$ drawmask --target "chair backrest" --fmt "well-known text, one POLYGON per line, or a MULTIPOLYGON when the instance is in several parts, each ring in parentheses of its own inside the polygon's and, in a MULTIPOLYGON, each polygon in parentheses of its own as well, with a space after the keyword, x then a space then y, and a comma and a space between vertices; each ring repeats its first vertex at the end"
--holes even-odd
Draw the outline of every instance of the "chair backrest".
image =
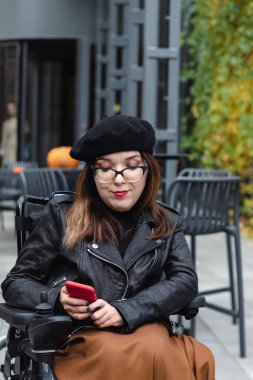
POLYGON ((14 174, 12 170, 4 169, 0 169, 0 201, 16 201, 21 194, 22 192, 20 178, 19 174, 15 173, 14 174))
POLYGON ((73 191, 75 191, 75 186, 78 178, 82 171, 82 169, 81 168, 65 169, 65 167, 62 171, 66 178, 68 187, 68 190, 73 191))
POLYGON ((221 177, 231 177, 232 175, 232 173, 228 171, 215 169, 207 169, 189 168, 185 168, 179 172, 178 177, 184 176, 197 177, 208 177, 212 178, 221 177))
POLYGON ((17 250, 18 256, 22 247, 28 236, 33 230, 39 219, 44 206, 48 203, 49 198, 36 197, 28 196, 23 196, 18 199, 17 203, 15 221, 15 227, 17 234, 17 250))
POLYGON ((233 228, 238 226, 240 177, 217 177, 213 178, 205 177, 181 177, 176 178, 169 187, 167 195, 166 204, 178 210, 181 216, 183 223, 183 229, 185 233, 190 235, 197 234, 206 234, 224 231, 228 228, 233 228))
POLYGON ((2 168, 7 169, 24 168, 35 168, 39 167, 39 166, 38 162, 34 161, 16 161, 12 162, 3 163, 2 168))
POLYGON ((20 173, 22 188, 23 195, 28 195, 40 197, 49 197, 53 192, 58 191, 67 191, 68 189, 67 181, 64 175, 61 170, 57 169, 45 168, 35 168, 33 169, 26 169, 20 173))
POLYGON ((20 197, 17 202, 16 210, 15 223, 15 227, 17 234, 17 250, 18 256, 22 247, 30 233, 32 232, 39 220, 42 212, 45 206, 51 198, 63 195, 74 195, 74 193, 70 191, 58 191, 53 193, 48 197, 24 196, 20 197))

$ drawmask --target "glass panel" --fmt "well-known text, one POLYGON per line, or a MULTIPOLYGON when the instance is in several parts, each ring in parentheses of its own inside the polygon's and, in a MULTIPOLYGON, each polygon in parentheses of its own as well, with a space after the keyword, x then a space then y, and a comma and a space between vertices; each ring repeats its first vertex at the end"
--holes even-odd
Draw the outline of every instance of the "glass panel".
POLYGON ((108 12, 109 11, 108 7, 109 9, 108 4, 108 0, 103 0, 100 2, 100 6, 102 6, 102 13, 104 18, 107 19, 109 17, 108 12))
POLYGON ((116 48, 115 49, 115 57, 116 63, 115 61, 115 66, 117 69, 121 69, 123 66, 123 49, 122 47, 118 47, 116 48))
POLYGON ((166 59, 160 59, 158 62, 158 87, 157 91, 158 95, 157 108, 157 123, 158 129, 166 129, 167 127, 167 112, 168 90, 168 60, 166 59))
POLYGON ((2 43, 0 46, 0 164, 6 162, 17 160, 18 136, 18 121, 17 117, 18 111, 17 109, 18 105, 17 97, 18 83, 19 53, 19 45, 14 43, 10 44, 2 43))
POLYGON ((169 9, 170 1, 168 0, 160 0, 159 25, 158 44, 159 48, 169 47, 169 9))
POLYGON ((107 85, 107 64, 101 64, 101 81, 100 85, 101 89, 105 89, 107 85))
POLYGON ((113 113, 116 114, 121 114, 121 111, 122 107, 121 109, 122 96, 122 92, 121 90, 117 90, 116 92, 115 90, 115 102, 113 106, 113 113))
POLYGON ((117 8, 117 12, 116 21, 117 19, 116 34, 119 35, 123 35, 124 33, 124 6, 122 5, 118 5, 117 8))
POLYGON ((106 102, 104 98, 101 98, 100 101, 100 118, 103 118, 106 114, 106 102))
POLYGON ((143 66, 143 56, 144 56, 143 52, 144 48, 143 50, 144 33, 144 29, 143 25, 139 25, 138 28, 138 39, 137 50, 138 48, 137 55, 138 58, 137 62, 138 66, 143 66))
MULTIPOLYGON (((160 167, 162 179, 159 190, 158 194, 158 198, 160 201, 164 201, 163 197, 165 193, 164 194, 165 189, 165 185, 166 167, 166 160, 162 159, 157 159, 157 161, 160 167)), ((157 141, 156 146, 156 153, 166 153, 166 142, 164 141, 157 141)))
POLYGON ((137 117, 142 117, 142 113, 143 97, 143 82, 138 81, 137 84, 137 117))
POLYGON ((145 0, 139 0, 139 7, 140 9, 144 9, 145 7, 145 0))
POLYGON ((103 30, 100 34, 100 51, 101 55, 107 55, 108 51, 108 32, 103 30))
POLYGON ((38 161, 41 166, 47 166, 46 155, 51 148, 63 145, 67 146, 72 145, 74 132, 75 120, 75 92, 76 58, 76 45, 75 41, 67 40, 38 40, 28 42, 28 55, 25 69, 27 81, 23 95, 25 98, 25 124, 23 128, 24 134, 24 146, 21 151, 23 158, 21 159, 26 159, 38 161))

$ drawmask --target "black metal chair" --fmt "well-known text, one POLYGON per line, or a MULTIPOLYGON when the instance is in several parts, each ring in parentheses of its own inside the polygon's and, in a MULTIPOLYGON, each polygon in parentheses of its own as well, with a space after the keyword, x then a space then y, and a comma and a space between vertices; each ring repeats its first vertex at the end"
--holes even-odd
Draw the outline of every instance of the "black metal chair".
POLYGON ((179 172, 178 177, 184 176, 197 177, 207 177, 211 178, 220 177, 228 177, 232 176, 232 173, 228 171, 224 170, 214 169, 209 169, 189 168, 184 168, 179 172))
POLYGON ((207 301, 207 307, 226 314, 232 316, 234 323, 239 321, 240 356, 245 358, 246 354, 243 294, 243 286, 240 239, 239 218, 239 201, 240 177, 234 177, 230 174, 222 173, 194 173, 198 175, 191 175, 186 171, 172 182, 168 190, 166 203, 170 206, 176 208, 182 217, 184 233, 190 236, 191 248, 194 262, 196 263, 196 237, 199 235, 204 235, 222 232, 225 233, 227 250, 229 282, 228 286, 201 291, 200 294, 207 296, 213 294, 223 292, 229 292, 231 297, 231 308, 227 308, 207 301), (232 249, 232 237, 234 241, 234 253, 232 249))
POLYGON ((21 184, 19 174, 15 173, 11 170, 5 169, 0 169, 0 213, 2 228, 4 228, 4 211, 12 211, 14 212, 16 208, 16 202, 19 197, 20 196, 22 191, 21 188, 21 184))
MULTIPOLYGON (((0 349, 6 349, 4 363, 0 366, 4 379, 9 380, 56 380, 51 366, 56 349, 60 347, 65 339, 68 335, 71 324, 71 318, 67 315, 53 315, 50 305, 46 304, 45 294, 41 294, 41 299, 42 303, 33 311, 23 310, 11 307, 2 302, 0 305, 0 318, 9 324, 8 336, 0 338, 0 349)), ((26 196, 19 198, 17 205, 16 222, 18 254, 30 233, 32 232, 38 221, 43 208, 48 203, 48 198, 26 196)), ((198 309, 205 306, 205 299, 202 295, 193 299, 190 304, 178 313, 184 315, 187 319, 191 319, 198 313, 198 309)), ((64 192, 56 192, 52 196, 60 196, 64 192)))
POLYGON ((49 197, 53 192, 58 191, 68 191, 68 186, 66 178, 62 171, 60 169, 44 168, 34 168, 32 169, 26 169, 20 173, 21 184, 22 188, 22 195, 29 195, 39 197, 49 197))
POLYGON ((80 168, 75 168, 71 169, 63 168, 65 169, 61 169, 66 178, 67 182, 68 190, 71 191, 75 191, 75 186, 78 178, 82 171, 82 169, 80 168))
POLYGON ((2 168, 7 169, 12 169, 12 170, 16 168, 23 168, 21 169, 30 168, 35 168, 39 167, 39 166, 38 162, 34 161, 15 161, 11 162, 3 163, 2 168))

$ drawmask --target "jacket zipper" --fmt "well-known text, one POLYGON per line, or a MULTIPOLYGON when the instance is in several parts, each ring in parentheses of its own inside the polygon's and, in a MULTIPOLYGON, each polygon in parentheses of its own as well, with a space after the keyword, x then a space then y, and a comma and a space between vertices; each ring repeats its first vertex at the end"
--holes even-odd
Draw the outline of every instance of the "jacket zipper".
POLYGON ((125 299, 125 295, 126 295, 129 283, 129 281, 127 273, 122 267, 114 262, 111 261, 104 258, 100 256, 94 252, 89 248, 87 248, 87 250, 89 253, 103 261, 104 261, 115 266, 124 272, 124 273, 126 277, 127 283, 125 287, 125 289, 121 298, 121 300, 125 299))
POLYGON ((60 278, 59 278, 54 281, 53 282, 51 286, 54 287, 55 287, 61 283, 62 282, 67 280, 67 278, 68 277, 64 276, 60 278))

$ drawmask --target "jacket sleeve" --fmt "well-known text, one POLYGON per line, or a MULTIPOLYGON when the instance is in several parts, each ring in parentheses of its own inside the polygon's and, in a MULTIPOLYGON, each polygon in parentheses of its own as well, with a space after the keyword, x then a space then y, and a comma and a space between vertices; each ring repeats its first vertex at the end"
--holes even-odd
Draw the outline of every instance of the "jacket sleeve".
POLYGON ((169 250, 167 261, 165 267, 165 278, 139 292, 131 298, 112 302, 113 306, 115 306, 124 318, 127 323, 127 332, 131 332, 144 323, 157 322, 166 319, 171 315, 174 314, 189 303, 197 294, 198 290, 198 282, 196 272, 195 272, 191 254, 182 229, 181 219, 178 216, 172 238, 168 240, 166 249, 169 250))
POLYGON ((48 303, 54 305, 60 288, 48 286, 47 281, 48 275, 54 266, 55 261, 60 250, 62 234, 63 234, 59 216, 59 207, 51 200, 45 208, 35 229, 28 238, 21 251, 15 265, 11 270, 2 284, 3 297, 9 305, 33 310, 35 306, 41 302, 40 297, 42 291, 46 291, 48 296, 48 303))

